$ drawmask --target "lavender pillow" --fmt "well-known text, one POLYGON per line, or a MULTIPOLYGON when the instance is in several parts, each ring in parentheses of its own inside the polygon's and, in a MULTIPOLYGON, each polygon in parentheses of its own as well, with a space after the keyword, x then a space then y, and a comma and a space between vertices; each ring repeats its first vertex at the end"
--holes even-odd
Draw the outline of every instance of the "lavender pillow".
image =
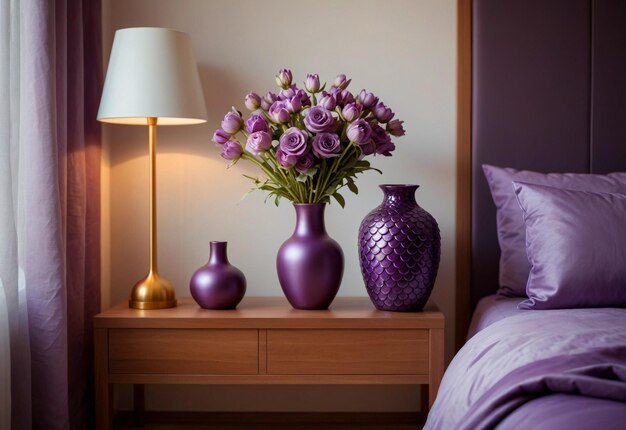
POLYGON ((529 297, 517 306, 521 309, 548 309, 594 307, 626 307, 626 193, 601 193, 566 190, 545 186, 514 182, 514 190, 522 210, 526 231, 527 253, 531 266, 526 292, 529 297))
POLYGON ((614 173, 607 175, 556 173, 545 174, 531 171, 520 171, 510 168, 502 168, 489 165, 482 165, 497 210, 497 231, 501 252, 499 272, 499 294, 507 296, 526 296, 526 287, 530 266, 526 253, 525 228, 521 210, 517 201, 512 185, 513 181, 544 185, 565 189, 596 192, 626 192, 626 173, 614 173))

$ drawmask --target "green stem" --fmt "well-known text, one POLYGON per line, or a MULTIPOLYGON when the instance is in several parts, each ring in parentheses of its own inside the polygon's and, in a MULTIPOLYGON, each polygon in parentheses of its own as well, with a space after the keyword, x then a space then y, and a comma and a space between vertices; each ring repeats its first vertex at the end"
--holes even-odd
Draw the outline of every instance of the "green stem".
POLYGON ((304 197, 302 185, 297 179, 297 175, 295 171, 291 170, 290 171, 290 176, 295 189, 296 189, 300 197, 300 198, 299 202, 304 203, 306 202, 304 197))
POLYGON ((352 148, 352 142, 350 142, 339 157, 334 159, 331 168, 329 172, 326 176, 319 196, 318 197, 318 201, 320 200, 321 196, 325 195, 328 184, 331 178, 336 172, 341 163, 346 155, 352 148))
POLYGON ((280 169, 279 170, 279 171, 289 185, 290 189, 294 189, 293 190, 298 192, 298 201, 293 201, 296 202, 303 202, 301 195, 300 195, 297 181, 295 178, 291 169, 287 170, 286 172, 280 169))
POLYGON ((315 188, 315 193, 316 193, 312 202, 313 203, 319 202, 319 197, 321 193, 320 185, 321 183, 321 178, 324 176, 326 168, 326 164, 327 164, 325 159, 323 159, 320 165, 320 168, 317 175, 317 182, 315 188))
POLYGON ((289 184, 284 184, 272 173, 271 168, 267 167, 264 163, 260 161, 250 154, 244 151, 242 154, 241 158, 248 160, 259 166, 268 177, 277 185, 283 188, 290 194, 294 201, 298 201, 298 196, 293 193, 288 185, 289 184))
POLYGON ((297 191, 298 197, 298 202, 302 203, 306 202, 305 197, 306 193, 302 184, 298 182, 295 173, 292 169, 284 170, 277 162, 274 158, 265 153, 264 155, 267 160, 272 163, 275 167, 273 170, 279 173, 285 181, 292 190, 297 191))
MULTIPOLYGON (((314 181, 312 177, 311 180, 310 178, 311 182, 309 189, 309 194, 307 203, 313 203, 313 192, 314 188, 313 183, 314 181)), ((319 169, 318 171, 318 176, 319 174, 319 169)))

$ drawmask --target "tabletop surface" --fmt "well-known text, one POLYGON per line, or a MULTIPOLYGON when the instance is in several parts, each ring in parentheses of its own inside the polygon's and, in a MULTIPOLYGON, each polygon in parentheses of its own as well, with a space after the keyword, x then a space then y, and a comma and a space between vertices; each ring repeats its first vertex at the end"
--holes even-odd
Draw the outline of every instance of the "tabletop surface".
POLYGON ((129 323, 140 320, 164 323, 168 321, 172 323, 185 321, 196 324, 209 323, 217 323, 232 324, 256 321, 272 321, 281 320, 318 322, 342 320, 364 320, 394 323, 423 324, 432 327, 443 327, 444 317, 433 301, 429 301, 423 311, 411 312, 389 312, 376 310, 368 297, 337 297, 333 302, 328 310, 299 310, 292 308, 284 297, 245 297, 235 310, 209 310, 200 308, 191 297, 178 298, 178 306, 174 308, 153 310, 141 310, 129 308, 126 300, 95 316, 95 327, 112 327, 124 322, 129 323))

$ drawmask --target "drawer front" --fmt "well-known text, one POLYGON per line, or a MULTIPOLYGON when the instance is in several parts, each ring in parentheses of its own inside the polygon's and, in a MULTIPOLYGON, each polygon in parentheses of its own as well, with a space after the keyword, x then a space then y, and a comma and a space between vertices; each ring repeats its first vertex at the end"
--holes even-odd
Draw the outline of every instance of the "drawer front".
POLYGON ((147 374, 214 374, 218 375, 231 374, 258 374, 258 330, 176 329, 109 329, 109 373, 147 374))
POLYGON ((267 352, 268 374, 283 375, 287 374, 362 375, 428 375, 428 330, 298 330, 268 330, 268 347, 267 352))

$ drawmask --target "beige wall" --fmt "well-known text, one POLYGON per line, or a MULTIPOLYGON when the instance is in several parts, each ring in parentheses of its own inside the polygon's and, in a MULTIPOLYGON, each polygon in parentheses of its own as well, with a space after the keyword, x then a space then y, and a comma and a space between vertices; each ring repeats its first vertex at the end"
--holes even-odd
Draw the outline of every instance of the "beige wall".
MULTIPOLYGON (((378 94, 405 122, 406 136, 397 140, 397 150, 392 158, 376 157, 372 163, 385 172, 382 177, 373 172, 360 177, 360 195, 346 195, 346 210, 333 205, 327 211, 327 230, 343 247, 347 262, 340 296, 366 296, 357 260, 356 236, 360 220, 381 201, 380 183, 419 183, 418 202, 438 220, 442 234, 442 263, 433 296, 447 316, 446 350, 449 358, 453 350, 454 304, 455 115, 456 4, 455 0, 324 0, 312 1, 266 0, 104 0, 104 52, 107 59, 115 29, 138 26, 160 26, 186 31, 192 37, 209 115, 208 125, 167 127, 158 129, 158 221, 160 272, 175 284, 178 296, 188 296, 188 281, 193 271, 207 260, 209 240, 228 240, 230 260, 247 274, 249 296, 278 296, 282 294, 275 272, 275 255, 281 243, 291 234, 294 220, 293 208, 285 201, 278 209, 272 204, 263 204, 263 194, 253 194, 239 202, 250 186, 241 173, 256 174, 256 170, 242 162, 229 170, 209 138, 224 114, 233 105, 244 111, 243 96, 251 90, 261 93, 274 89, 273 78, 279 68, 289 67, 300 82, 308 72, 319 73, 323 80, 332 80, 338 72, 351 76, 353 92, 365 88, 378 94)), ((103 306, 126 299, 134 282, 144 275, 148 259, 147 130, 141 127, 105 125, 104 137, 105 153, 103 171, 103 306)), ((148 408, 230 410, 414 410, 417 404, 416 387, 305 387, 148 387, 147 394, 148 408)), ((123 407, 129 391, 121 391, 123 407)))

